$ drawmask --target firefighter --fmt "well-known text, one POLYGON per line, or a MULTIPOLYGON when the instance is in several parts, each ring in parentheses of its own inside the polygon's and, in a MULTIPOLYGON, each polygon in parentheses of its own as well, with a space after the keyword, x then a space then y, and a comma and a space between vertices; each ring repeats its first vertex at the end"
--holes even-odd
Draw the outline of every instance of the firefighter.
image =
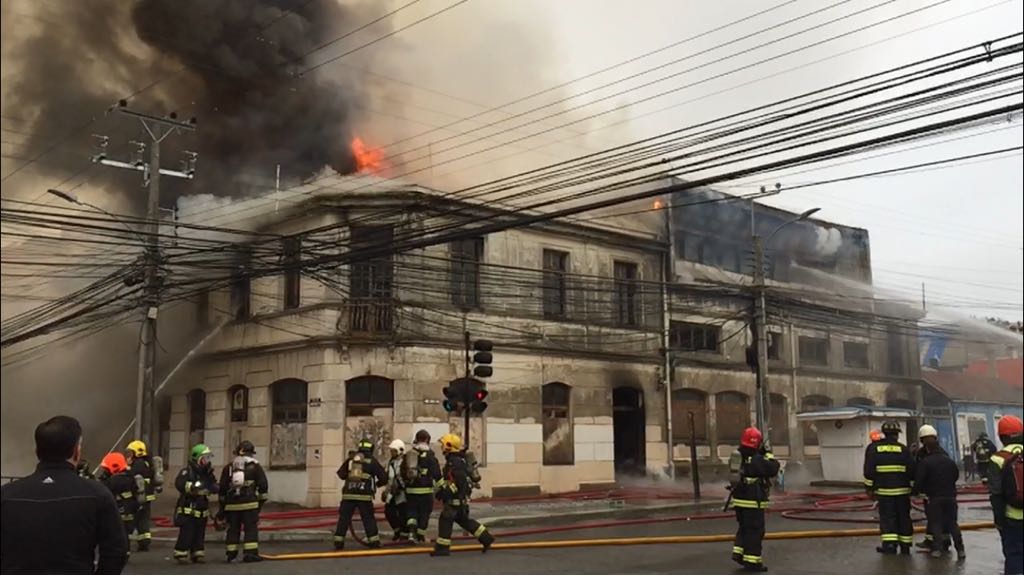
POLYGON ((912 479, 914 475, 914 460, 908 448, 899 442, 900 426, 896 421, 886 421, 881 428, 884 438, 866 451, 864 466, 864 482, 867 493, 877 499, 882 544, 875 549, 881 554, 895 554, 898 548, 902 554, 909 554, 913 538, 913 528, 910 517, 910 498, 912 479))
POLYGON ((259 515, 268 493, 268 481, 264 470, 254 456, 255 448, 251 441, 243 440, 238 445, 235 458, 223 468, 219 484, 219 498, 220 510, 218 518, 227 522, 226 545, 226 556, 229 563, 237 558, 242 530, 244 527, 243 562, 258 562, 262 560, 258 550, 258 529, 259 515))
POLYGON ((127 540, 135 525, 135 516, 141 504, 140 500, 144 502, 145 494, 144 490, 140 493, 134 478, 130 474, 125 456, 119 452, 113 452, 106 455, 102 460, 100 466, 100 480, 112 493, 116 502, 127 540))
POLYGON ((413 449, 406 457, 407 462, 406 471, 409 476, 407 480, 406 492, 408 504, 407 532, 417 542, 425 542, 429 520, 433 510, 435 490, 440 486, 442 479, 441 467, 430 445, 431 436, 427 430, 419 430, 416 434, 413 449))
POLYGON ((757 428, 749 427, 743 432, 738 450, 738 469, 731 488, 731 503, 735 510, 738 527, 733 548, 732 558, 747 571, 758 572, 768 571, 762 561, 762 542, 765 532, 765 510, 769 505, 770 480, 778 475, 780 466, 764 442, 762 434, 757 428))
POLYGON ((1008 415, 1001 418, 998 423, 997 431, 1004 448, 990 457, 989 483, 990 498, 995 523, 1000 533, 1004 558, 1004 574, 1022 574, 1024 570, 1024 510, 1022 478, 1021 458, 1024 451, 1024 425, 1019 417, 1008 415))
POLYGON ((96 479, 91 469, 90 464, 87 460, 83 458, 79 463, 76 468, 76 472, 80 477, 88 479, 96 479))
POLYGON ((431 556, 450 556, 451 537, 455 523, 467 532, 473 534, 483 546, 482 550, 485 554, 495 540, 494 536, 488 531, 486 527, 470 517, 469 508, 469 500, 473 485, 479 482, 479 477, 475 468, 469 461, 460 437, 454 434, 446 434, 439 439, 446 460, 442 474, 442 482, 437 491, 436 498, 444 504, 439 517, 438 534, 431 556))
POLYGON ((943 551, 948 551, 950 536, 956 549, 959 563, 966 559, 962 537, 957 521, 956 483, 959 478, 959 468, 939 444, 935 428, 927 424, 920 427, 918 435, 922 446, 919 453, 924 453, 916 465, 914 492, 923 496, 926 501, 925 507, 927 520, 928 543, 932 557, 941 557, 943 551))
POLYGON ((363 524, 367 545, 371 548, 379 548, 381 544, 373 508, 373 500, 378 487, 387 484, 387 475, 384 469, 373 456, 374 445, 369 439, 363 439, 358 444, 356 452, 341 465, 337 472, 338 477, 343 481, 342 497, 339 509, 339 517, 334 536, 334 548, 341 551, 344 547, 345 538, 354 514, 358 510, 363 524))
POLYGON ((982 432, 971 446, 971 450, 974 462, 975 470, 981 478, 982 483, 987 483, 990 466, 990 457, 997 451, 997 447, 988 437, 987 433, 982 432))
POLYGON ((200 563, 205 562, 205 533, 210 504, 209 498, 218 488, 212 465, 213 454, 209 447, 203 444, 197 444, 191 450, 189 462, 176 478, 175 486, 179 493, 175 511, 175 523, 179 528, 179 534, 172 554, 179 564, 200 563))
POLYGON ((152 502, 156 500, 156 486, 154 482, 155 472, 152 460, 149 456, 146 444, 140 440, 134 440, 126 446, 126 454, 129 466, 129 470, 132 476, 141 476, 145 486, 145 503, 140 507, 135 516, 135 527, 137 542, 137 548, 139 552, 144 552, 149 550, 152 537, 151 532, 151 510, 152 502))
POLYGON ((387 482, 382 497, 385 503, 385 516, 393 531, 393 541, 402 541, 410 539, 406 524, 407 512, 407 499, 404 469, 406 448, 404 442, 399 439, 395 439, 389 444, 390 456, 387 466, 387 482))

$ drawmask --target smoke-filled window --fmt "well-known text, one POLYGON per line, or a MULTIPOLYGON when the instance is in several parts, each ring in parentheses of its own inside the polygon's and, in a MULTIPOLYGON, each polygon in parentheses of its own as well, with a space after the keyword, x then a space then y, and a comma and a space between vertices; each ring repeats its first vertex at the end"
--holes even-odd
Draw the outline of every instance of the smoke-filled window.
POLYGON ((283 248, 284 284, 283 295, 284 309, 290 309, 299 307, 301 302, 301 239, 297 237, 290 237, 282 241, 283 248))
POLYGON ((464 308, 475 308, 480 306, 480 265, 483 256, 484 238, 471 238, 454 241, 450 245, 451 260, 450 269, 451 291, 451 303, 464 308))
POLYGON ((543 304, 543 313, 546 318, 561 318, 567 316, 567 280, 569 253, 560 251, 545 249, 543 253, 543 273, 542 282, 543 304))
POLYGON ((615 289, 613 302, 616 323, 621 326, 637 326, 639 323, 637 287, 638 273, 638 267, 635 263, 615 261, 614 266, 615 289))
POLYGON ((870 368, 869 357, 869 348, 867 343, 863 342, 853 342, 847 341, 843 343, 844 360, 844 367, 866 369, 870 368))
POLYGON ((574 449, 570 409, 571 387, 563 383, 555 382, 546 384, 542 388, 543 461, 543 465, 572 465, 574 461, 574 449))
POLYGON ((805 366, 828 366, 829 362, 828 353, 828 340, 824 338, 805 336, 799 336, 799 357, 800 365, 805 366))
POLYGON ((670 321, 670 346, 672 350, 689 351, 698 351, 719 352, 720 326, 708 325, 676 321, 670 321))

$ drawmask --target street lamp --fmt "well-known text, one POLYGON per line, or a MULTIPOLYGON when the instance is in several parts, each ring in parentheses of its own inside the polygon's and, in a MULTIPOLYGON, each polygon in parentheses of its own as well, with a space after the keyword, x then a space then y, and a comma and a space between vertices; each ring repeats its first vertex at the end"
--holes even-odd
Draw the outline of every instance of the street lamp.
POLYGON ((66 192, 56 189, 47 189, 48 193, 67 202, 92 209, 102 213, 108 217, 113 221, 118 223, 145 244, 144 240, 137 231, 132 228, 125 222, 106 210, 96 205, 82 201, 72 192, 66 192))
POLYGON ((767 392, 767 344, 765 268, 765 249, 776 234, 788 225, 805 220, 820 210, 820 208, 812 208, 785 222, 774 229, 764 240, 757 233, 752 236, 754 255, 754 269, 753 273, 755 296, 754 302, 755 308, 756 350, 757 357, 756 368, 756 425, 758 429, 767 434, 765 425, 767 392))

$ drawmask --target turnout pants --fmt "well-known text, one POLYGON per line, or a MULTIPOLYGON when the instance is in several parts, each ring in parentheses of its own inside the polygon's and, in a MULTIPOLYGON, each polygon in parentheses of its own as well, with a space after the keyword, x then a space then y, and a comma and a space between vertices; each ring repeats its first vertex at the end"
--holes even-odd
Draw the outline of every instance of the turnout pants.
POLYGON ((469 507, 465 505, 457 506, 445 504, 439 516, 438 535, 435 545, 435 550, 441 550, 446 551, 450 548, 453 529, 455 524, 478 539, 480 543, 488 545, 494 541, 494 537, 488 531, 486 527, 469 516, 469 507))
POLYGON ((913 541, 913 528, 910 516, 910 495, 900 495, 898 496, 878 496, 877 501, 882 545, 885 550, 895 550, 897 546, 909 548, 913 541))
POLYGON ((958 524, 958 507, 955 497, 950 498, 929 498, 926 503, 928 533, 932 551, 949 547, 945 540, 947 534, 951 537, 954 547, 958 550, 962 550, 964 545, 961 533, 958 524))
POLYGON ((412 532, 407 529, 407 511, 408 509, 407 502, 396 503, 392 500, 385 504, 385 516, 394 533, 395 539, 411 536, 412 532))
POLYGON ((334 547, 340 549, 344 547, 345 537, 354 515, 357 509, 363 524, 367 544, 371 546, 380 546, 380 539, 374 513, 372 501, 366 500, 342 500, 339 509, 339 517, 334 536, 334 547))
POLYGON ((190 515, 182 518, 178 537, 174 548, 173 555, 176 559, 191 557, 194 560, 205 556, 205 537, 207 521, 206 517, 198 517, 190 515))
POLYGON ((1004 554, 1004 574, 1024 574, 1024 522, 1017 520, 1006 518, 1000 531, 1003 554, 1004 554))
POLYGON ((227 524, 226 541, 226 552, 229 559, 237 557, 242 530, 244 529, 244 543, 241 547, 245 556, 258 556, 258 529, 259 509, 239 511, 225 511, 225 519, 227 524))
POLYGON ((412 537, 415 533, 415 538, 421 541, 425 540, 429 523, 430 517, 432 513, 435 499, 432 493, 426 494, 407 494, 407 533, 412 537))
POLYGON ((141 504, 135 513, 134 528, 137 533, 138 550, 145 550, 149 548, 152 538, 150 525, 152 501, 147 501, 143 504, 141 504))
POLYGON ((738 526, 733 549, 733 559, 744 564, 757 565, 762 564, 762 543, 765 533, 765 510, 758 508, 735 508, 735 512, 738 526))

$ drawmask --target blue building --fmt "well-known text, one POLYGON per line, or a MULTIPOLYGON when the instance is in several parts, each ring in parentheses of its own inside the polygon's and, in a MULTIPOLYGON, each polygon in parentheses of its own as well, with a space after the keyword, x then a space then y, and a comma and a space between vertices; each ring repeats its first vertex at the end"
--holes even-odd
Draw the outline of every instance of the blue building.
POLYGON ((923 389, 923 411, 926 421, 936 427, 941 445, 951 454, 964 455, 981 432, 985 432, 999 446, 996 425, 1001 416, 1012 414, 1024 418, 1024 402, 1021 391, 1001 379, 951 372, 923 370, 921 376, 926 385, 923 389))

